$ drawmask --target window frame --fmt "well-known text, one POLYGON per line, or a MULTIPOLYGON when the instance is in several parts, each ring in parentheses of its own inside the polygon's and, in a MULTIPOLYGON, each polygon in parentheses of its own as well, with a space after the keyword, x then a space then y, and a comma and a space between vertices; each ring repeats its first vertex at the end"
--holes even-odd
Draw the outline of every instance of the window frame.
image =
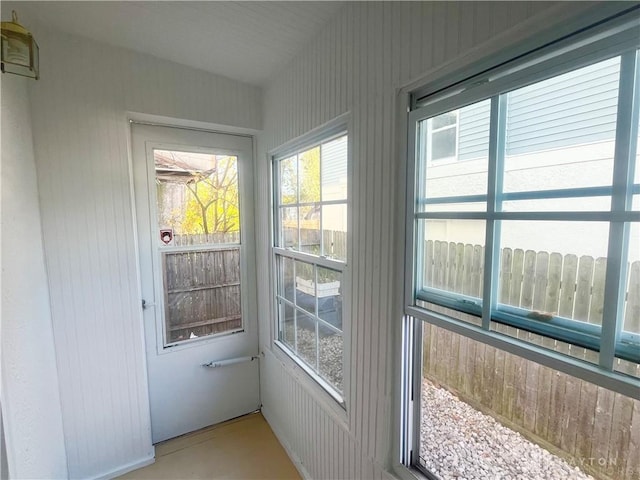
MULTIPOLYGON (((306 373, 334 402, 343 413, 347 407, 346 397, 348 390, 348 374, 347 361, 349 357, 348 338, 350 327, 347 313, 350 302, 350 290, 348 276, 348 262, 351 251, 351 149, 348 115, 343 115, 330 122, 270 152, 269 157, 271 173, 271 192, 272 196, 270 257, 271 279, 270 299, 273 303, 272 312, 273 324, 272 343, 289 359, 306 373), (285 343, 279 340, 280 325, 279 320, 279 277, 278 262, 282 257, 312 265, 315 273, 317 268, 324 268, 340 272, 342 276, 341 282, 342 312, 342 328, 340 332, 343 344, 342 369, 342 393, 337 389, 285 343), (321 194, 319 202, 300 202, 298 192, 298 202, 289 204, 281 204, 280 174, 279 161, 295 156, 346 135, 347 147, 347 192, 345 200, 323 200, 321 194), (281 226, 280 207, 300 207, 308 204, 323 206, 338 205, 345 205, 347 210, 346 258, 344 261, 322 255, 322 247, 319 255, 297 249, 287 248, 281 245, 281 226)), ((326 324, 329 329, 336 330, 336 328, 317 315, 305 312, 319 322, 326 324)), ((298 240, 300 237, 300 224, 298 223, 298 240)), ((322 236, 322 220, 320 220, 320 231, 322 236)), ((293 309, 301 309, 292 304, 293 309)))
MULTIPOLYGON (((640 221, 640 212, 631 211, 630 197, 640 192, 629 171, 633 166, 632 150, 638 134, 638 85, 624 85, 625 78, 640 78, 640 45, 632 27, 638 15, 636 11, 607 23, 602 23, 497 67, 445 88, 430 92, 428 86, 413 91, 410 97, 410 110, 407 116, 407 180, 405 248, 405 282, 404 315, 445 328, 630 396, 637 397, 639 380, 612 370, 617 348, 628 335, 621 333, 622 324, 620 310, 624 303, 624 278, 628 248, 628 224, 640 221), (618 262, 607 262, 605 298, 616 298, 614 302, 605 302, 603 318, 616 318, 617 322, 604 322, 599 339, 600 357, 599 365, 590 364, 490 330, 494 321, 522 328, 513 318, 525 318, 508 309, 498 316, 497 293, 499 256, 496 252, 496 225, 502 220, 526 220, 607 221, 609 228, 608 258, 624 257, 618 262), (504 131, 497 128, 498 123, 505 125, 506 92, 548 79, 613 56, 621 56, 621 66, 616 133, 616 146, 612 187, 581 188, 565 192, 537 192, 521 192, 496 196, 500 192, 498 164, 503 168, 499 155, 504 155, 504 131), (420 161, 419 122, 491 98, 488 187, 486 195, 449 197, 435 199, 435 203, 486 201, 488 206, 484 212, 423 212, 419 207, 422 171, 429 163, 420 161), (457 219, 484 219, 486 226, 484 290, 481 302, 470 303, 462 308, 458 305, 446 305, 447 301, 461 296, 419 288, 420 253, 417 248, 420 219, 457 219), (611 195, 612 203, 610 211, 598 212, 505 212, 495 208, 498 202, 521 197, 557 198, 567 194, 576 197, 611 195), (436 303, 480 316, 482 324, 477 326, 419 307, 417 300, 433 302, 435 298, 436 303)), ((528 330, 562 340, 562 321, 550 325, 538 330, 526 324, 528 330)), ((586 330, 582 338, 571 335, 565 339, 593 347, 593 332, 586 330)))

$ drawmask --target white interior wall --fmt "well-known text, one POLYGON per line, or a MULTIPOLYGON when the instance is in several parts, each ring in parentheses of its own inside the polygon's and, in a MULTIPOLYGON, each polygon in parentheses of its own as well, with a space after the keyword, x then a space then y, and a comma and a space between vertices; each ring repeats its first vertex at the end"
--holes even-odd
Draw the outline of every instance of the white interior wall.
POLYGON ((490 52, 504 51, 513 42, 536 38, 536 34, 555 25, 561 31, 564 20, 574 19, 587 4, 558 5, 535 2, 357 2, 349 3, 312 43, 270 83, 265 93, 264 133, 259 137, 257 175, 258 180, 257 215, 259 306, 270 303, 269 276, 269 151, 348 111, 351 119, 349 138, 352 153, 351 228, 352 249, 347 278, 351 294, 348 316, 352 328, 346 339, 347 355, 346 414, 341 412, 304 373, 272 347, 272 319, 269 309, 261 309, 261 348, 266 354, 262 365, 261 388, 265 417, 310 478, 382 478, 397 460, 393 458, 395 402, 399 354, 397 338, 402 314, 403 214, 404 189, 397 187, 406 158, 398 153, 404 129, 397 127, 399 106, 395 103, 399 90, 424 75, 470 64, 490 52))
POLYGON ((150 434, 149 410, 128 155, 129 129, 126 111, 249 129, 261 127, 261 89, 152 57, 74 37, 29 24, 29 18, 20 18, 33 32, 40 46, 41 79, 31 84, 30 93, 46 262, 49 275, 51 306, 69 476, 73 478, 110 476, 149 460, 153 453, 150 434))
POLYGON ((28 92, 30 79, 3 74, 1 81, 1 150, 2 154, 1 187, 2 275, 1 339, 2 393, 1 403, 2 411, 2 478, 53 478, 66 478, 67 470, 61 415, 61 408, 54 348, 50 305, 44 257, 28 92))

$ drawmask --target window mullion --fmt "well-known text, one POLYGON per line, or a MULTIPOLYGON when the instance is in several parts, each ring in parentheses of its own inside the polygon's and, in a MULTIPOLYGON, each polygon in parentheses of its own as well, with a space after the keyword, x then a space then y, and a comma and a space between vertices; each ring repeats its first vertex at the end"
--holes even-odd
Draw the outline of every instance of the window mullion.
MULTIPOLYGON (((619 92, 618 97, 613 177, 613 191, 611 207, 612 213, 623 212, 628 209, 631 196, 631 164, 634 160, 630 147, 636 136, 639 103, 637 69, 637 52, 628 52, 621 56, 619 92)), ((624 297, 625 293, 623 286, 626 278, 629 235, 629 224, 622 221, 612 221, 610 225, 605 284, 605 298, 611 300, 604 303, 603 314, 600 356, 599 362, 601 367, 611 371, 614 364, 616 344, 618 343, 623 324, 624 297)))
POLYGON ((499 266, 500 236, 500 223, 495 216, 495 211, 501 211, 501 199, 506 137, 506 96, 500 95, 491 98, 489 143, 488 180, 485 251, 485 260, 483 284, 482 328, 486 330, 490 330, 491 314, 497 303, 498 277, 497 273, 499 266))

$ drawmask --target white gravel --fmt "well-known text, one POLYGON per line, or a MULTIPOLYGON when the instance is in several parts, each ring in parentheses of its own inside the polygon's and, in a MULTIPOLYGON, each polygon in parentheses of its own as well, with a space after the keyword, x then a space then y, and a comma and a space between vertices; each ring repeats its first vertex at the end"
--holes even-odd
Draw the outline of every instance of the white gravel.
MULTIPOLYGON (((318 368, 321 376, 335 387, 339 392, 343 392, 343 336, 336 334, 321 335, 318 340, 319 353, 318 358, 319 363, 318 368)), ((315 333, 304 328, 298 328, 297 346, 298 352, 303 360, 304 360, 316 370, 316 337, 315 333)), ((290 341, 286 342, 293 348, 292 340, 293 338, 293 326, 291 325, 286 327, 286 338, 290 341)))
POLYGON ((476 410, 446 390, 437 387, 427 380, 423 378, 421 406, 422 410, 420 430, 421 439, 420 452, 420 460, 425 468, 443 480, 455 479, 466 480, 593 480, 593 478, 565 461, 526 439, 516 432, 507 428, 491 417, 476 410))

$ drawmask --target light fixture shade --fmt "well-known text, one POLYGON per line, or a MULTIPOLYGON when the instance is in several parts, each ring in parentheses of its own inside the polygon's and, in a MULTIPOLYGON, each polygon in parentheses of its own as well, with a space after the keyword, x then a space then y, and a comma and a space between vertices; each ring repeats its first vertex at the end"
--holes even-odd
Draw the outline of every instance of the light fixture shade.
POLYGON ((19 24, 17 18, 17 13, 12 11, 12 22, 1 22, 1 71, 4 73, 11 73, 37 79, 39 78, 39 48, 31 33, 19 24))

